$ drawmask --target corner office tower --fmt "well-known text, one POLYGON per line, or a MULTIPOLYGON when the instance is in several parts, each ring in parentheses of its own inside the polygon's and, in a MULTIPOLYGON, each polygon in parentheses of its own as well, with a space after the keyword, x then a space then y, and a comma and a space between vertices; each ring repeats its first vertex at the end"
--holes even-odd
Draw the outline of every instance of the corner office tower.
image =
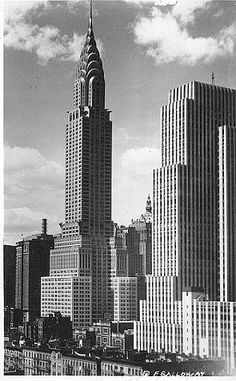
POLYGON ((152 275, 147 277, 147 300, 141 302, 140 321, 135 323, 134 334, 135 348, 140 350, 157 351, 163 350, 216 358, 221 357, 227 360, 229 372, 236 368, 236 232, 236 90, 197 82, 192 82, 169 91, 169 103, 161 108, 162 152, 162 166, 153 173, 153 268, 152 275))
POLYGON ((161 108, 162 148, 162 167, 154 172, 154 193, 155 207, 153 211, 154 219, 154 238, 153 242, 154 252, 153 260, 154 276, 178 276, 177 298, 181 299, 182 288, 190 286, 202 287, 210 300, 218 300, 220 291, 219 282, 223 282, 222 266, 219 270, 220 255, 228 253, 228 259, 224 261, 227 273, 227 281, 230 286, 224 285, 227 289, 225 301, 235 301, 235 283, 233 271, 235 267, 235 220, 235 167, 235 143, 234 139, 236 122, 236 99, 235 90, 196 82, 192 82, 169 91, 169 103, 161 108), (224 245, 220 240, 225 236, 224 245), (226 218, 225 224, 221 221, 226 218), (226 226, 228 230, 226 237, 226 226))
POLYGON ((55 249, 51 251, 50 260, 50 276, 42 278, 42 294, 41 313, 44 317, 50 312, 58 310, 65 316, 70 316, 73 322, 73 328, 87 327, 92 322, 104 317, 112 317, 110 278, 110 244, 113 238, 111 215, 111 179, 112 157, 112 123, 110 119, 110 111, 105 108, 105 84, 103 67, 94 36, 92 21, 92 5, 90 5, 90 15, 87 36, 80 58, 76 72, 73 91, 73 103, 72 110, 68 112, 68 121, 66 126, 65 187, 65 223, 61 225, 61 233, 55 242, 55 249))

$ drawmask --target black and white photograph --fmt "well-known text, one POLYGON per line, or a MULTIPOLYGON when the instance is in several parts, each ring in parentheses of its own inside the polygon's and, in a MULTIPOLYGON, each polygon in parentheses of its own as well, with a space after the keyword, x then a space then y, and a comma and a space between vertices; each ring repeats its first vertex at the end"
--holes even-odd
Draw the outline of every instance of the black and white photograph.
POLYGON ((123 376, 141 378, 145 376, 196 377, 236 376, 236 0, 83 0, 63 1, 3 0, 3 165, 4 205, 3 261, 4 355, 4 376, 76 376, 82 379, 86 376, 123 376))

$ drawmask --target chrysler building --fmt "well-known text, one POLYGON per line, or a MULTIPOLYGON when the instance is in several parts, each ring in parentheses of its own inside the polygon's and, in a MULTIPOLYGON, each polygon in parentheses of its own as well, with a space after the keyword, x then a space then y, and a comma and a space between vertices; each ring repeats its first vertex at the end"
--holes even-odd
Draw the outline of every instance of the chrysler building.
POLYGON ((110 111, 105 108, 105 81, 102 61, 96 43, 93 30, 92 13, 92 3, 91 1, 88 29, 85 41, 76 70, 73 91, 72 107, 68 114, 66 129, 65 160, 65 223, 61 223, 61 233, 55 241, 55 246, 50 255, 50 276, 42 278, 41 309, 41 315, 45 316, 54 311, 60 311, 63 316, 70 316, 73 323, 74 329, 89 326, 92 322, 105 317, 112 317, 110 278, 111 261, 110 256, 112 239, 111 202, 112 152, 112 123, 110 119, 110 111))

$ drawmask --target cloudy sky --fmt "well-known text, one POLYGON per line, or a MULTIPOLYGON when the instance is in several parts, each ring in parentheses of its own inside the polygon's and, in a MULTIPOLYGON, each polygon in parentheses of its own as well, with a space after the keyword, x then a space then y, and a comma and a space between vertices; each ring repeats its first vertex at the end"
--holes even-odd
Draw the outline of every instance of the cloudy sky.
MULTIPOLYGON (((236 89, 236 1, 192 0, 146 0, 94 1, 94 30, 103 59, 106 82, 106 107, 112 110, 113 130, 113 220, 121 224, 128 224, 131 218, 137 218, 144 211, 147 194, 152 192, 152 169, 160 165, 160 140, 159 117, 160 107, 166 103, 169 89, 193 80, 211 82, 211 74, 214 70, 216 84, 236 89)), ((64 220, 64 135, 66 120, 66 112, 71 106, 74 74, 87 29, 88 15, 88 1, 44 1, 11 2, 5 0, 4 24, 4 129, 5 163, 5 243, 13 244, 21 237, 41 230, 41 218, 48 218, 49 233, 59 232, 58 223, 64 220)))

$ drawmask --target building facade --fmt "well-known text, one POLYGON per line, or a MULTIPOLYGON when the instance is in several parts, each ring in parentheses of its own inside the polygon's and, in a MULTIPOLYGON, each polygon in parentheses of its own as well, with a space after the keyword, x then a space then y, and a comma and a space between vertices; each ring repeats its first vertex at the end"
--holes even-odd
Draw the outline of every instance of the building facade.
POLYGON ((236 354, 235 345, 235 270, 235 258, 234 251, 236 231, 235 219, 236 215, 235 180, 236 159, 235 155, 236 149, 235 133, 236 127, 236 90, 196 82, 192 82, 170 91, 168 104, 161 109, 162 150, 162 167, 154 171, 153 178, 153 266, 152 275, 147 277, 147 299, 141 303, 140 322, 136 323, 134 331, 135 341, 135 348, 151 350, 165 349, 173 352, 177 351, 210 357, 221 357, 227 359, 229 372, 235 369, 236 354), (195 314, 201 309, 203 318, 195 314), (196 331, 192 334, 193 326, 196 331))
POLYGON ((92 323, 91 308, 91 277, 85 276, 75 277, 77 276, 66 276, 56 277, 50 276, 48 277, 43 277, 41 281, 42 286, 41 297, 41 316, 45 317, 54 312, 60 312, 63 317, 68 317, 72 320, 73 329, 80 327, 87 327, 92 323))
POLYGON ((112 280, 111 286, 114 293, 114 320, 119 321, 124 321, 133 320, 137 319, 138 298, 137 293, 137 277, 113 277, 112 280))
POLYGON ((55 242, 55 247, 50 256, 50 277, 42 280, 42 291, 44 299, 42 310, 42 317, 52 312, 55 308, 54 301, 48 302, 55 283, 60 276, 60 281, 69 282, 75 286, 75 297, 65 293, 63 289, 57 295, 57 304, 68 297, 70 308, 67 312, 57 306, 63 315, 72 317, 74 329, 90 326, 91 322, 107 316, 112 317, 112 300, 110 279, 111 275, 111 246, 113 242, 113 236, 111 214, 111 179, 112 157, 112 124, 109 110, 105 108, 105 83, 103 67, 94 36, 92 20, 92 7, 91 5, 88 30, 84 46, 81 53, 74 81, 72 110, 68 112, 68 119, 66 127, 65 182, 65 223, 61 223, 61 233, 55 242))

